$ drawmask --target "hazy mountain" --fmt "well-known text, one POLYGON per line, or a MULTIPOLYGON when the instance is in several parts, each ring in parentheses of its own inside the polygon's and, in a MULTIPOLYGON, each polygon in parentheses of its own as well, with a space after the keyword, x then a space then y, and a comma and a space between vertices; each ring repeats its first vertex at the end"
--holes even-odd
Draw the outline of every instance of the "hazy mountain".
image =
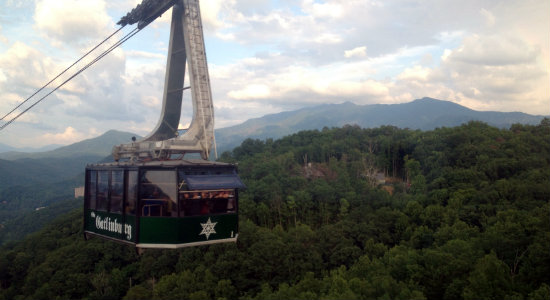
MULTIPOLYGON (((497 127, 506 128, 515 123, 530 124, 538 124, 545 116, 536 116, 518 112, 475 111, 452 102, 427 98, 422 98, 408 103, 394 104, 358 105, 349 102, 338 104, 327 104, 274 114, 267 115, 260 118, 251 119, 241 124, 216 130, 216 140, 219 153, 237 147, 245 138, 279 138, 302 130, 321 129, 325 127, 341 127, 347 124, 355 124, 365 128, 378 127, 384 125, 391 125, 402 128, 429 130, 439 127, 454 127, 472 120, 478 120, 497 127)), ((10 152, 0 153, 0 159, 13 161, 24 158, 40 159, 45 158, 58 158, 64 160, 71 157, 84 157, 88 160, 92 157, 98 157, 103 158, 109 155, 113 146, 130 141, 135 134, 111 130, 100 136, 49 151, 33 153, 10 152)), ((0 170, 7 167, 6 163, 0 161, 0 170)))
POLYGON ((15 148, 5 144, 0 143, 0 153, 4 152, 13 151, 17 151, 20 149, 15 148))
POLYGON ((408 103, 394 104, 358 105, 349 102, 338 104, 328 104, 305 108, 294 111, 283 112, 264 116, 260 118, 251 119, 241 124, 216 130, 216 137, 219 153, 239 145, 245 138, 277 138, 303 130, 321 129, 325 127, 339 127, 349 124, 355 124, 365 128, 378 127, 384 125, 391 125, 402 128, 429 130, 439 127, 454 127, 472 120, 478 120, 497 127, 506 128, 515 123, 530 124, 537 124, 545 117, 516 112, 476 111, 452 102, 427 98, 422 98, 408 103))
POLYGON ((111 130, 98 137, 89 139, 66 146, 59 147, 53 150, 41 152, 35 152, 31 153, 25 152, 10 152, 0 153, 0 159, 13 160, 24 158, 31 158, 35 159, 42 158, 64 158, 78 156, 86 156, 90 155, 103 157, 110 154, 113 146, 123 143, 131 142, 132 136, 140 137, 132 133, 111 130))
POLYGON ((55 144, 47 145, 42 147, 34 148, 28 147, 18 148, 14 147, 4 144, 0 143, 0 153, 9 152, 40 152, 49 151, 60 147, 63 145, 55 144))
POLYGON ((131 137, 136 135, 130 133, 111 130, 98 137, 86 140, 50 151, 35 153, 21 153, 9 152, 0 154, 0 190, 16 185, 25 186, 41 183, 52 183, 70 178, 84 172, 86 164, 101 161, 110 155, 112 146, 131 141, 131 137))

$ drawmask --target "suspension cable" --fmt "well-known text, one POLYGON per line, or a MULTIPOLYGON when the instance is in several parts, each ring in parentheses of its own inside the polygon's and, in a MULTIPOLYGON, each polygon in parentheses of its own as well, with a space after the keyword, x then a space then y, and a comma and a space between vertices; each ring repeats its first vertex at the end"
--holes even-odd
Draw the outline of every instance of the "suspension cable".
POLYGON ((90 50, 84 55, 64 70, 51 80, 36 91, 30 96, 22 102, 9 112, 3 116, 0 120, 4 120, 4 118, 5 118, 24 104, 54 81, 63 74, 83 59, 96 49, 103 44, 108 40, 114 35, 120 31, 125 26, 122 26, 117 30, 110 35, 100 43, 90 50))
MULTIPOLYGON (((142 29, 135 28, 127 34, 121 39, 111 46, 97 57, 80 69, 74 74, 47 94, 35 102, 30 106, 18 114, 10 120, 0 126, 0 131, 2 130, 13 122, 48 96, 60 88, 68 82, 105 56, 139 32, 142 29)), ((28 98, 9 113, 5 116, 2 119, 14 111, 33 96, 45 87, 44 85, 39 91, 35 92, 32 96, 28 98)), ((55 78, 47 84, 47 85, 58 77, 68 69, 68 68, 60 74, 55 78)), ((104 41, 95 47, 93 48, 95 49, 101 44, 105 43, 105 39, 104 41)), ((83 58, 83 57, 74 63, 71 67, 83 58)), ((121 29, 122 27, 109 37, 109 38, 121 29)), ((94 50, 92 49, 90 52, 94 50)))

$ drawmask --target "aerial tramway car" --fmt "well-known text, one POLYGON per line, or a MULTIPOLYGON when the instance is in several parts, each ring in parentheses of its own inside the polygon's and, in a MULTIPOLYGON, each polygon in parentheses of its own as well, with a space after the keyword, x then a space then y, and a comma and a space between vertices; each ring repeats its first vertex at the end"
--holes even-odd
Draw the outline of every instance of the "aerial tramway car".
POLYGON ((146 248, 175 248, 236 241, 238 236, 238 190, 245 187, 238 176, 236 166, 209 160, 211 146, 215 149, 213 105, 205 53, 204 41, 198 0, 145 0, 117 23, 123 26, 137 23, 140 30, 172 6, 172 18, 162 110, 158 124, 151 134, 140 140, 113 147, 114 162, 88 165, 86 171, 84 214, 84 232, 86 237, 97 236, 136 246, 138 250, 146 248), (193 119, 183 134, 178 134, 183 90, 190 89, 193 107, 193 119), (191 86, 184 87, 185 66, 186 62, 191 86), (186 159, 187 154, 200 154, 201 159, 186 159))
POLYGON ((118 162, 89 165, 86 169, 84 224, 86 236, 95 235, 133 245, 139 248, 173 248, 236 241, 238 234, 238 191, 245 186, 238 177, 235 165, 199 160, 173 160, 171 161, 153 161, 140 163, 118 162))

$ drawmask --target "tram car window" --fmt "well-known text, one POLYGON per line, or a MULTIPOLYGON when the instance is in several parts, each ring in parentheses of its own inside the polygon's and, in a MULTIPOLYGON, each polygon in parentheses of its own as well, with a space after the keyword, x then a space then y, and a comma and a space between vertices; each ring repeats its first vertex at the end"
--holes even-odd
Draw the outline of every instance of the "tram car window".
POLYGON ((85 207, 95 210, 96 209, 96 205, 97 183, 97 171, 93 170, 91 170, 88 175, 87 180, 87 194, 85 198, 85 207))
POLYGON ((124 171, 120 170, 112 171, 111 177, 110 192, 110 212, 116 213, 120 213, 122 212, 124 181, 124 171))
POLYGON ((173 171, 169 172, 165 171, 148 170, 143 173, 141 183, 141 212, 142 216, 161 216, 166 217, 177 216, 176 187, 176 173, 173 171))
POLYGON ((125 208, 124 210, 126 215, 135 216, 136 212, 137 193, 138 171, 128 171, 128 174, 126 178, 127 182, 126 183, 126 200, 124 204, 125 208))
POLYGON ((96 206, 98 211, 102 211, 106 212, 108 210, 109 204, 108 200, 109 200, 108 196, 109 188, 109 171, 98 171, 97 189, 97 193, 96 198, 97 198, 97 202, 96 206))

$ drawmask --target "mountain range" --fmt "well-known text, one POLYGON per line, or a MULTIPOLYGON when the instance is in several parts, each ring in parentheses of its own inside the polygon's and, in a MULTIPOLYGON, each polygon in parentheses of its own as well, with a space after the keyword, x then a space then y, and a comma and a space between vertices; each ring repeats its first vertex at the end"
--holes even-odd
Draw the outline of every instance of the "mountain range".
POLYGON ((35 148, 27 147, 21 148, 17 148, 4 144, 0 143, 0 153, 7 152, 15 151, 22 152, 43 152, 52 150, 62 146, 63 145, 56 144, 52 144, 41 147, 35 148))
POLYGON ((219 153, 237 147, 245 138, 261 139, 272 138, 276 139, 303 130, 321 129, 325 127, 341 127, 347 124, 352 125, 357 125, 363 128, 370 128, 388 125, 404 128, 426 130, 432 130, 439 127, 454 127, 473 120, 480 121, 499 128, 509 128, 513 123, 530 124, 538 124, 545 116, 514 112, 476 111, 449 101, 439 100, 425 97, 408 103, 394 104, 357 105, 350 102, 339 104, 327 104, 274 114, 267 115, 260 118, 251 119, 241 124, 216 130, 216 140, 219 153))
POLYGON ((23 158, 30 158, 34 159, 47 158, 64 158, 76 156, 99 156, 103 157, 110 154, 113 146, 122 143, 130 142, 132 137, 140 138, 138 135, 131 133, 114 130, 110 130, 98 137, 85 140, 70 145, 53 148, 47 151, 35 152, 37 151, 28 152, 22 151, 23 149, 10 148, 13 149, 2 153, 0 152, 0 159, 9 160, 15 160, 23 158))
POLYGON ((19 152, 10 152, 0 153, 0 190, 16 185, 25 186, 40 183, 53 183, 64 180, 70 179, 80 173, 83 173, 86 164, 96 162, 104 159, 109 156, 113 145, 130 141, 131 137, 136 135, 130 133, 111 130, 98 137, 86 140, 52 150, 43 152, 35 152, 31 153, 19 152))

